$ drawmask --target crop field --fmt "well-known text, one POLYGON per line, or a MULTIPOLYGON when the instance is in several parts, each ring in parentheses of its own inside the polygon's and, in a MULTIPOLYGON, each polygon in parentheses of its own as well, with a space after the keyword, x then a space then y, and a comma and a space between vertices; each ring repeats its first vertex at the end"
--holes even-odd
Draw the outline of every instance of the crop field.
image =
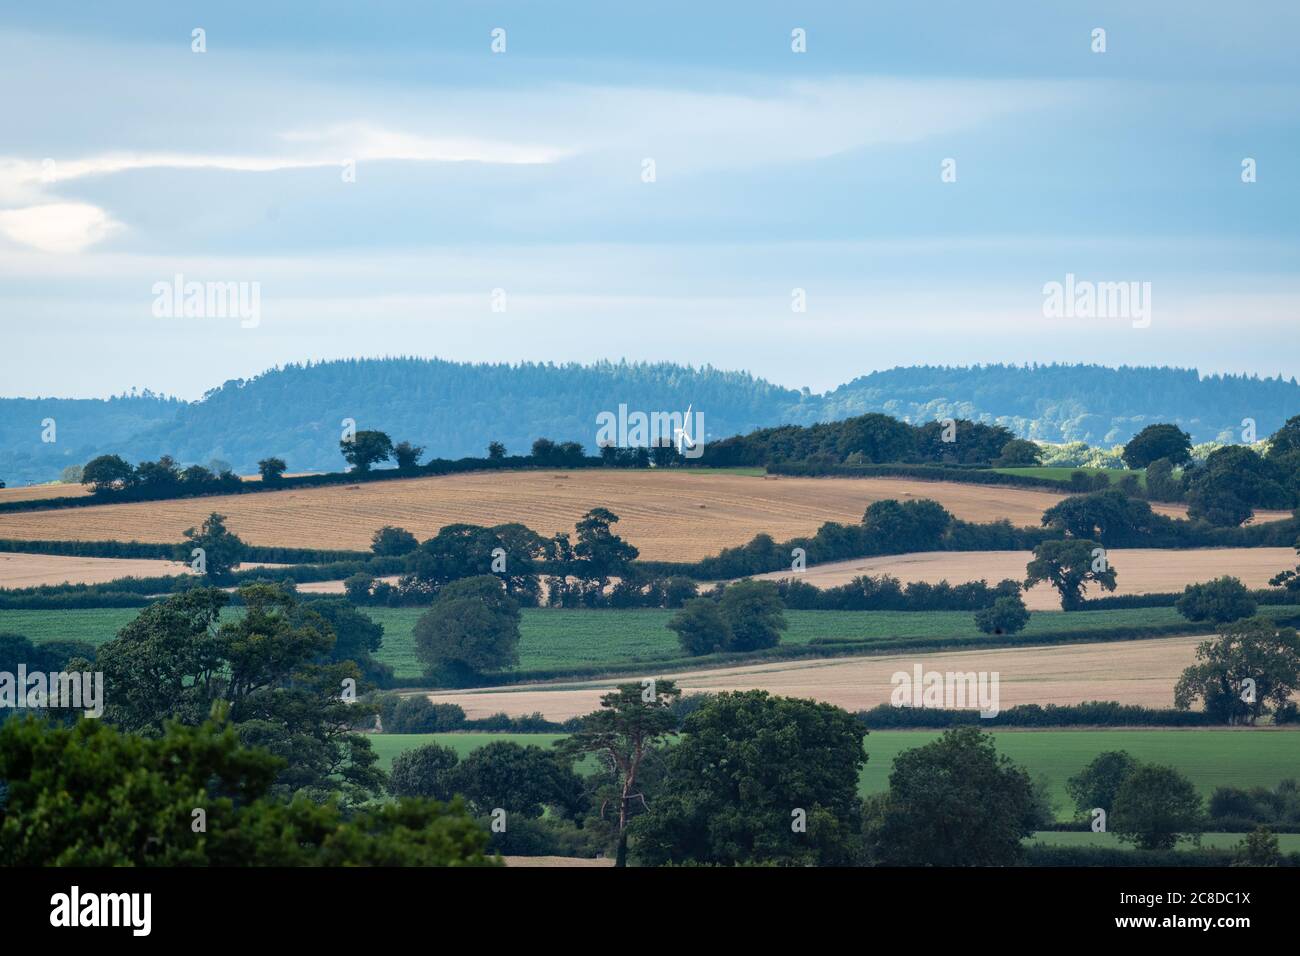
MULTIPOLYGON (((1116 591, 1106 593, 1094 586, 1086 592, 1086 597, 1179 592, 1188 584, 1207 581, 1230 573, 1251 588, 1267 588, 1269 580, 1281 570, 1296 566, 1296 556, 1293 548, 1212 548, 1175 550, 1147 549, 1111 549, 1106 556, 1117 573, 1116 591)), ((903 582, 958 583, 983 579, 992 584, 1003 579, 1023 580, 1032 552, 1013 551, 958 552, 940 551, 855 559, 810 566, 796 577, 821 589, 842 585, 861 575, 890 575, 903 582)), ((1060 594, 1044 582, 1025 593, 1026 606, 1035 611, 1060 610, 1060 594)), ((796 576, 787 571, 764 574, 755 577, 774 580, 796 576)))
MULTIPOLYGON (((675 612, 662 609, 598 610, 524 609, 521 629, 519 670, 531 672, 593 666, 623 668, 683 661, 676 635, 666 627, 675 612)), ((782 636, 782 645, 803 645, 817 639, 846 639, 878 642, 884 650, 893 639, 933 639, 937 645, 952 637, 981 638, 972 612, 822 611, 785 611, 789 626, 782 636)), ((1065 630, 1104 630, 1122 627, 1148 627, 1183 621, 1171 607, 1087 612, 1034 614, 1025 634, 1046 635, 1065 630)), ((385 626, 384 648, 379 656, 400 677, 418 677, 422 670, 415 654, 411 632, 422 611, 418 609, 370 609, 366 612, 385 626)))
POLYGON ((59 497, 74 496, 79 497, 88 494, 86 487, 79 484, 50 483, 24 486, 9 487, 0 489, 0 503, 43 499, 59 497))
MULTIPOLYGON (((631 671, 640 666, 689 665, 667 624, 675 612, 663 609, 598 610, 524 609, 522 613, 519 670, 533 673, 591 667, 631 671)), ((804 645, 816 640, 848 640, 875 643, 883 653, 898 640, 934 642, 938 646, 954 638, 982 639, 971 612, 829 611, 793 611, 784 612, 789 625, 782 638, 782 645, 804 645)), ((0 610, 0 632, 22 633, 35 641, 73 639, 98 644, 109 639, 139 612, 137 608, 136 609, 0 610)), ((1046 636, 1063 631, 1093 631, 1160 626, 1184 621, 1172 607, 1098 611, 1034 613, 1024 634, 1046 636)), ((423 608, 368 608, 363 611, 385 627, 385 638, 377 658, 393 667, 397 678, 418 682, 423 670, 415 654, 412 632, 423 608)), ((1300 614, 1300 606, 1271 606, 1260 609, 1270 615, 1300 614)))
POLYGON ((189 565, 179 562, 149 559, 103 558, 6 552, 0 552, 0 588, 24 588, 44 585, 101 583, 128 576, 149 577, 192 573, 189 565))
MULTIPOLYGON (((1174 766, 1184 773, 1207 799, 1217 786, 1272 787, 1286 777, 1300 777, 1300 731, 1260 729, 1222 730, 1065 730, 993 731, 997 749, 1028 770, 1034 778, 1045 777, 1058 820, 1074 816, 1064 783, 1101 752, 1123 749, 1138 760, 1174 766)), ((398 752, 432 742, 452 747, 461 755, 496 739, 549 747, 564 735, 548 734, 447 733, 422 735, 372 735, 370 739, 386 769, 398 752)), ((868 734, 865 745, 869 758, 859 783, 863 795, 886 790, 894 759, 903 751, 927 744, 939 736, 939 731, 878 731, 868 734)), ((1091 834, 1051 834, 1051 838, 1083 838, 1091 834)))
MULTIPOLYGON (((652 560, 691 561, 743 543, 762 531, 779 540, 813 533, 826 521, 859 522, 868 504, 881 499, 933 498, 964 520, 983 522, 1005 518, 1019 526, 1038 525, 1042 512, 1065 496, 1051 492, 995 486, 882 478, 804 478, 765 476, 733 471, 635 471, 594 469, 573 471, 491 472, 251 494, 109 505, 75 509, 0 514, 0 539, 103 539, 175 542, 213 511, 228 515, 230 529, 253 545, 365 549, 374 531, 384 525, 402 525, 422 539, 455 522, 489 525, 518 521, 545 535, 571 530, 582 514, 594 507, 607 507, 622 518, 617 530, 652 560)), ((1159 512, 1182 515, 1180 506, 1157 505, 1159 512)))

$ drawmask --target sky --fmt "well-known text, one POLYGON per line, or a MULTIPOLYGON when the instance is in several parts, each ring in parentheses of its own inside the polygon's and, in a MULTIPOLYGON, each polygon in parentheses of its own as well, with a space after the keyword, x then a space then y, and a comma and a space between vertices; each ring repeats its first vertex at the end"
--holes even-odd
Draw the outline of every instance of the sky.
POLYGON ((892 365, 1081 361, 1293 376, 1300 353, 1300 6, 1292 2, 1031 2, 713 3, 362 2, 189 4, 8 4, 0 17, 0 396, 101 397, 135 387, 195 399, 214 386, 292 361, 405 354, 469 361, 663 360, 751 371, 781 385, 821 390, 892 365), (1051 311, 1045 288, 1119 282, 1134 295, 1127 308, 1051 311), (208 314, 167 313, 196 289, 208 314), (212 290, 242 290, 245 308, 224 307, 212 290))

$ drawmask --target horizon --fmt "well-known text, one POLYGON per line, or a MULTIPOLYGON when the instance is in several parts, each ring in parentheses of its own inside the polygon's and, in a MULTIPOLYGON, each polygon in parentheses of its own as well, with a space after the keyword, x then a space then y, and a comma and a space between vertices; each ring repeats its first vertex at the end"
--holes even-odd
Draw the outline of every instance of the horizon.
MULTIPOLYGON (((662 360, 599 359, 588 362, 554 362, 546 360, 492 361, 462 361, 435 355, 360 355, 329 359, 289 361, 277 364, 247 377, 230 379, 206 386, 191 397, 160 391, 149 386, 137 384, 125 387, 121 391, 91 395, 51 394, 0 394, 0 400, 76 400, 107 401, 113 399, 148 397, 191 404, 199 403, 232 381, 246 383, 293 367, 304 368, 347 362, 409 361, 435 363, 440 362, 469 367, 489 367, 515 369, 526 367, 577 367, 589 369, 607 365, 611 367, 668 365, 699 373, 712 370, 719 373, 747 375, 755 381, 796 392, 804 387, 780 382, 741 368, 725 368, 711 364, 693 365, 662 360)), ((1166 365, 1109 365, 1101 363, 1054 361, 1050 362, 989 362, 958 364, 919 363, 872 370, 846 379, 828 389, 810 391, 811 397, 824 398, 843 388, 873 375, 912 369, 967 370, 985 368, 1031 369, 1040 368, 1097 368, 1113 371, 1162 371, 1195 373, 1200 381, 1213 378, 1236 378, 1297 384, 1297 377, 1246 372, 1205 371, 1197 367, 1166 365)))

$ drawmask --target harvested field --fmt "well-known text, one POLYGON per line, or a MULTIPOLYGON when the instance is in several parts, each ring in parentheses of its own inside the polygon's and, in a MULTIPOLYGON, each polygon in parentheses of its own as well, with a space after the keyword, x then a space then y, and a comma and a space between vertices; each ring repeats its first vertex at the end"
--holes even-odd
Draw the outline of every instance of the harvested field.
POLYGON ((0 588, 22 588, 66 583, 79 584, 96 584, 128 576, 141 577, 152 577, 192 573, 189 565, 180 562, 146 559, 89 558, 85 557, 0 552, 0 588))
MULTIPOLYGON (((994 486, 896 479, 790 478, 701 471, 629 471, 604 469, 550 472, 490 472, 254 494, 109 505, 60 511, 0 514, 0 539, 104 539, 173 542, 215 510, 229 517, 228 527, 253 545, 366 549, 375 530, 388 523, 402 526, 424 539, 451 523, 495 524, 520 521, 544 535, 569 530, 588 509, 606 506, 622 518, 617 530, 651 560, 696 560, 744 543, 762 531, 780 540, 812 533, 825 521, 858 522, 869 503, 883 499, 933 498, 964 520, 982 522, 1006 518, 1016 525, 1038 525, 1042 512, 1065 496, 1049 492, 994 486)), ((1178 506, 1157 505, 1162 513, 1182 515, 1178 506)))
MULTIPOLYGON (((1153 707, 1172 707, 1174 685, 1184 669, 1194 662, 1194 649, 1205 637, 1179 637, 1136 641, 875 656, 869 658, 787 661, 668 675, 686 692, 764 689, 779 695, 815 698, 853 711, 890 702, 891 676, 900 670, 910 672, 915 664, 934 671, 997 671, 1000 675, 1000 704, 1003 709, 1019 704, 1077 703, 1094 700, 1110 700, 1153 707)), ((430 694, 433 703, 458 703, 472 719, 502 712, 515 716, 539 712, 557 722, 598 709, 600 696, 620 681, 604 680, 560 685, 528 685, 507 689, 484 689, 430 694)))
POLYGON ((78 484, 43 484, 0 489, 0 503, 35 500, 51 498, 73 496, 78 497, 85 496, 88 492, 85 486, 78 484))
MULTIPOLYGON (((1207 581, 1226 574, 1240 578, 1250 588, 1264 588, 1277 572, 1296 565, 1295 551, 1290 548, 1225 548, 1188 550, 1114 549, 1107 554, 1117 573, 1117 590, 1109 593, 1091 587, 1086 596, 1179 592, 1188 584, 1207 581)), ((849 560, 810 567, 802 573, 776 572, 756 577, 774 580, 793 577, 822 588, 844 585, 859 575, 890 575, 904 582, 938 583, 942 579, 954 584, 983 579, 993 584, 1005 578, 1023 580, 1031 552, 995 551, 987 552, 927 552, 849 560)), ((1032 610, 1060 610, 1059 593, 1046 584, 1039 584, 1026 593, 1026 605, 1032 610)))

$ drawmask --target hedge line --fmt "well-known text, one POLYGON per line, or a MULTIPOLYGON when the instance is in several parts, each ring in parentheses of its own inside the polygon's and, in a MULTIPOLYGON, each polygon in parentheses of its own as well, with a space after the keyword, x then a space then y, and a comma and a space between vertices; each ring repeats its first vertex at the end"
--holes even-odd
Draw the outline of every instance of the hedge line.
MULTIPOLYGON (((1163 592, 1137 595, 1127 595, 1105 596, 1085 600, 1079 610, 1130 609, 1160 607, 1173 607, 1182 596, 1182 592, 1163 592)), ((1296 604, 1300 603, 1300 592, 1279 588, 1255 589, 1249 593, 1257 605, 1270 606, 1296 604)))
MULTIPOLYGON (((89 557, 174 560, 177 544, 140 542, 136 541, 124 542, 109 540, 76 540, 64 541, 0 539, 0 552, 27 553, 89 557)), ((283 564, 300 564, 366 560, 374 556, 368 551, 362 551, 245 545, 244 561, 283 564)))
MULTIPOLYGON (((183 485, 171 485, 162 489, 138 487, 80 496, 67 496, 0 503, 0 513, 39 510, 55 510, 118 503, 246 494, 346 484, 354 484, 481 471, 551 469, 558 465, 538 462, 530 456, 512 456, 501 459, 469 458, 454 460, 438 459, 406 469, 387 468, 366 472, 331 472, 279 478, 273 481, 240 481, 237 486, 200 487, 191 493, 183 493, 183 485)), ((566 460, 562 466, 567 469, 603 467, 605 463, 598 457, 566 460)))
POLYGON ((943 729, 964 725, 976 725, 982 727, 1031 727, 1035 728, 1089 726, 1118 727, 1193 727, 1216 726, 1220 723, 1202 712, 1147 708, 1136 705, 1123 705, 1114 701, 1090 701, 1075 705, 1039 704, 1017 705, 999 712, 996 716, 983 718, 977 710, 916 707, 896 707, 884 703, 869 710, 857 712, 855 716, 870 730, 910 729, 943 729))

